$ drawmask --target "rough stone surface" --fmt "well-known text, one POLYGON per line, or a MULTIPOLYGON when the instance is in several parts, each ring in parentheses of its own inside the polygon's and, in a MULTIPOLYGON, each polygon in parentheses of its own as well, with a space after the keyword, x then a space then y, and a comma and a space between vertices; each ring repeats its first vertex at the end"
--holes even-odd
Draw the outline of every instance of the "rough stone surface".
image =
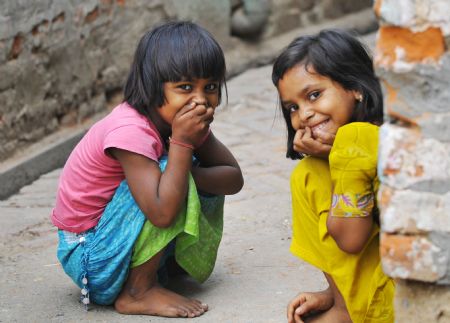
MULTIPOLYGON (((209 29, 226 50, 249 50, 255 44, 304 25, 301 15, 323 10, 323 6, 329 6, 330 2, 322 2, 294 1, 271 1, 271 12, 267 24, 258 37, 244 40, 230 36, 231 1, 225 0, 208 1, 204 0, 183 1, 179 0, 164 1, 160 0, 83 0, 79 1, 23 0, 21 1, 0 1, 0 92, 0 163, 19 151, 66 126, 79 124, 100 110, 105 110, 109 104, 110 98, 120 91, 125 80, 134 50, 140 37, 150 28, 169 19, 185 19, 195 21, 209 29), (303 8, 300 13, 299 6, 303 8)), ((368 1, 363 1, 363 5, 343 8, 335 17, 369 6, 368 1)), ((233 1, 233 7, 245 6, 245 1, 233 1)), ((326 16, 322 15, 313 21, 317 23, 325 21, 326 16)), ((242 64, 249 66, 249 61, 243 60, 242 64)), ((346 1, 357 4, 362 1, 346 1)))
POLYGON ((394 190, 385 186, 380 193, 381 198, 379 204, 382 209, 383 229, 385 232, 394 233, 414 234, 424 232, 437 232, 450 233, 450 219, 448 216, 448 211, 450 207, 450 193, 442 194, 419 192, 412 190, 394 190))
POLYGON ((380 77, 384 79, 385 83, 387 103, 387 114, 392 117, 400 119, 418 125, 425 137, 431 137, 443 142, 450 142, 450 110, 448 104, 450 101, 450 89, 448 85, 450 82, 450 54, 447 53, 442 56, 437 64, 409 64, 407 68, 401 72, 396 73, 392 73, 384 68, 378 68, 377 71, 380 77))
POLYGON ((431 322, 442 323, 450 321, 450 289, 446 286, 439 286, 427 284, 419 282, 398 280, 396 283, 396 295, 395 300, 396 318, 396 322, 409 322, 414 323, 431 322))
POLYGON ((378 0, 377 12, 385 24, 409 27, 414 31, 422 31, 430 27, 441 27, 444 31, 445 35, 450 35, 450 15, 448 14, 450 11, 450 2, 443 0, 416 0, 412 1, 386 0, 378 0))
POLYGON ((227 48, 231 47, 230 27, 231 7, 228 1, 219 1, 197 0, 186 1, 182 0, 170 0, 165 3, 168 16, 180 20, 190 20, 199 24, 211 32, 221 45, 227 48))
POLYGON ((398 278, 397 293, 395 303, 397 322, 447 322, 450 318, 449 304, 450 290, 450 242, 450 131, 448 124, 450 117, 450 99, 449 76, 450 60, 449 45, 450 23, 450 3, 445 0, 377 0, 373 6, 380 21, 376 57, 377 71, 384 83, 386 112, 391 123, 383 125, 380 139, 379 172, 381 183, 379 198, 382 225, 381 248, 383 268, 390 276, 398 278))
POLYGON ((405 189, 409 188, 423 192, 434 192, 440 194, 444 194, 450 191, 450 144, 442 142, 434 138, 425 138, 418 128, 407 128, 386 123, 382 126, 380 133, 379 164, 380 171, 379 175, 382 182, 391 188, 400 189, 405 189))
POLYGON ((449 273, 450 251, 447 246, 450 242, 450 238, 444 234, 433 233, 431 236, 419 235, 400 235, 382 234, 380 251, 382 258, 383 269, 390 277, 405 279, 410 279, 441 284, 448 284, 450 281, 448 277, 449 273))

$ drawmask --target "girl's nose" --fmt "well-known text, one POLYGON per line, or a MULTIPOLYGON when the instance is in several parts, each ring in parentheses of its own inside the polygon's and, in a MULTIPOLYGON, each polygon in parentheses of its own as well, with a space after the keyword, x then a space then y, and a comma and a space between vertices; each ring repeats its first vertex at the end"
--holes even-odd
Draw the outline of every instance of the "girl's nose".
POLYGON ((198 105, 206 105, 207 103, 206 97, 203 95, 197 94, 197 96, 196 94, 192 100, 194 102, 198 105))
POLYGON ((205 92, 203 88, 197 85, 191 93, 192 97, 191 96, 192 101, 196 103, 196 104, 203 105, 207 103, 205 92))
POLYGON ((306 108, 302 109, 299 109, 300 119, 303 121, 301 122, 306 122, 314 116, 314 111, 310 109, 306 108))

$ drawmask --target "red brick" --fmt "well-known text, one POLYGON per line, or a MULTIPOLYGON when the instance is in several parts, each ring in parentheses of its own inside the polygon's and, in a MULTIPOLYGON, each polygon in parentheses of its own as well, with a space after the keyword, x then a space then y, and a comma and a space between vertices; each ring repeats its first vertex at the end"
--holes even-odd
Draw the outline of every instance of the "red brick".
POLYGON ((422 32, 414 32, 409 29, 395 26, 381 26, 378 33, 377 50, 377 63, 386 63, 391 66, 398 59, 396 52, 397 47, 403 48, 405 52, 405 62, 418 63, 429 60, 438 61, 445 51, 445 39, 440 28, 431 27, 422 32))
POLYGON ((98 7, 95 7, 92 11, 87 14, 84 20, 84 23, 88 23, 87 24, 91 23, 97 19, 99 15, 99 11, 98 7))
POLYGON ((410 279, 428 282, 437 282, 443 273, 438 272, 439 265, 434 263, 435 259, 434 254, 439 249, 430 242, 426 236, 416 235, 399 235, 382 233, 380 240, 380 254, 382 258, 383 268, 387 275, 395 278, 410 279))
POLYGON ((10 50, 8 57, 10 59, 17 59, 20 54, 22 51, 23 44, 24 40, 24 38, 21 34, 17 34, 14 38, 13 43, 10 50))

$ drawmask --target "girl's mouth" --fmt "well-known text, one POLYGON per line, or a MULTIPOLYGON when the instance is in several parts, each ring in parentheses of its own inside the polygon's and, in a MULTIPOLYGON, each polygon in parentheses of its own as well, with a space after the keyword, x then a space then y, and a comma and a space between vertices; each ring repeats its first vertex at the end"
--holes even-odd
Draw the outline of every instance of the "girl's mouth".
POLYGON ((330 119, 326 119, 326 120, 320 123, 315 125, 316 126, 311 127, 311 130, 314 134, 315 133, 320 130, 321 130, 328 124, 329 120, 330 119))

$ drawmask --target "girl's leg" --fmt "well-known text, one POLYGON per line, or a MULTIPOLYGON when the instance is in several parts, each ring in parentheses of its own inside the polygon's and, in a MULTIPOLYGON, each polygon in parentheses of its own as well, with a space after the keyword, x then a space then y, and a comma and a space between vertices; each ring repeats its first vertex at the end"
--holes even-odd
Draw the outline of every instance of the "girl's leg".
POLYGON ((148 261, 141 265, 131 269, 127 279, 118 297, 115 302, 115 308, 119 313, 126 314, 137 314, 152 315, 170 317, 194 317, 202 315, 208 309, 207 305, 203 304, 199 300, 189 299, 170 291, 162 287, 157 284, 157 271, 159 267, 160 260, 163 254, 164 249, 148 261))

